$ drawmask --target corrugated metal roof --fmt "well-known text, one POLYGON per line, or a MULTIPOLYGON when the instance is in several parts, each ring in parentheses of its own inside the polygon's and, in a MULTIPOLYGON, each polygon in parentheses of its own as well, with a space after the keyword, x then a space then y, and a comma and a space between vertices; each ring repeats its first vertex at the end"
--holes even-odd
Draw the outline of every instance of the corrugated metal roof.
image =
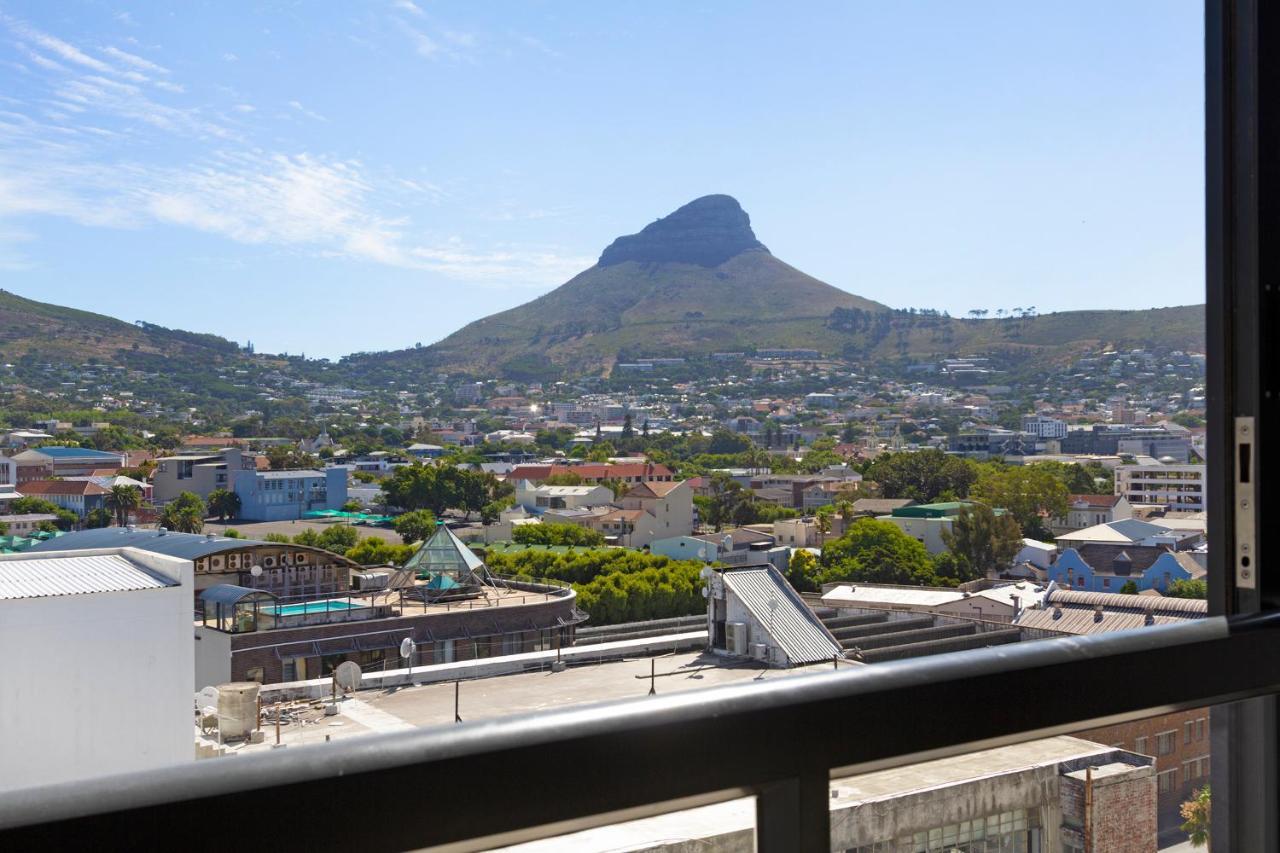
POLYGON ((134 547, 153 552, 192 560, 229 550, 262 545, 280 544, 247 539, 240 539, 165 531, 164 535, 155 529, 134 529, 115 527, 106 527, 75 532, 33 547, 28 553, 51 551, 83 550, 105 548, 134 547))
POLYGON ((1185 614, 1189 616, 1203 617, 1207 615, 1207 600, 1201 599, 1145 596, 1115 593, 1079 591, 1062 589, 1055 589, 1046 596, 1045 605, 1054 604, 1081 605, 1090 607, 1101 605, 1108 609, 1131 609, 1142 613, 1149 612, 1173 614, 1185 614))
POLYGON ((758 569, 726 570, 722 574, 726 587, 736 595, 759 623, 767 628, 772 636, 772 640, 787 656, 792 664, 800 664, 831 660, 834 655, 842 653, 842 649, 817 617, 775 569, 770 567, 758 569))
POLYGON ((21 599, 162 588, 176 586, 178 582, 154 572, 120 555, 60 556, 32 557, 29 553, 21 556, 0 558, 0 600, 21 599))
POLYGON ((1046 595, 1042 609, 1026 609, 1014 622, 1019 627, 1041 629, 1073 634, 1092 634, 1139 628, 1152 624, 1169 624, 1204 618, 1207 614, 1207 602, 1203 600, 1142 595, 1056 590, 1046 595))

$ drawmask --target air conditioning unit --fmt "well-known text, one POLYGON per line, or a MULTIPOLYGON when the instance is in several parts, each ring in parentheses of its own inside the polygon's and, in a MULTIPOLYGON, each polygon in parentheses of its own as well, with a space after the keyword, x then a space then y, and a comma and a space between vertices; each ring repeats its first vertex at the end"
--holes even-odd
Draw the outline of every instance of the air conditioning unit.
POLYGON ((232 554, 227 557, 227 564, 229 569, 240 569, 240 554, 232 554))
POLYGON ((727 622, 726 627, 726 641, 727 651, 732 654, 745 656, 748 651, 747 625, 742 622, 727 622))
POLYGON ((763 661, 768 660, 768 646, 764 643, 750 643, 751 657, 756 660, 763 661))

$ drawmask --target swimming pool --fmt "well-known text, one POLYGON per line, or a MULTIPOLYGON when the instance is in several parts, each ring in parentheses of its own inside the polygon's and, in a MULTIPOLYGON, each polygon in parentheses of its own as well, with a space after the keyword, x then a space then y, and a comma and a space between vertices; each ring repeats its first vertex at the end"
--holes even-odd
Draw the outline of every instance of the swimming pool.
POLYGON ((366 605, 339 599, 333 599, 278 606, 270 606, 263 608, 264 612, 278 616, 287 616, 311 614, 355 609, 367 607, 366 605))

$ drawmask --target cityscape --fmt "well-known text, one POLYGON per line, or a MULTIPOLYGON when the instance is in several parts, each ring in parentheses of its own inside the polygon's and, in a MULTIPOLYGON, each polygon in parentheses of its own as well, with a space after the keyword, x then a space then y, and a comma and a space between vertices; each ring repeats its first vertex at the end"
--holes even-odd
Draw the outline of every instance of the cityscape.
MULTIPOLYGON (((339 290, 317 282, 292 310, 253 275, 218 292, 175 280, 171 301, 102 300, 79 289, 41 286, 41 247, 67 235, 12 238, 4 224, 32 213, 99 228, 49 180, 88 173, 44 137, 27 181, 5 176, 18 145, 37 139, 34 104, 43 97, 64 118, 111 105, 113 119, 219 141, 218 162, 248 163, 245 122, 265 117, 266 107, 163 109, 185 65, 143 39, 77 42, 72 22, 0 4, 21 88, 0 112, 0 582, 0 830, 23 824, 25 799, 87 781, 204 772, 358 753, 425 733, 482 732, 485 724, 575 711, 586 727, 602 703, 642 703, 711 691, 741 697, 787 685, 842 684, 919 667, 951 668, 1104 635, 1157 636, 1169 626, 1209 624, 1212 455, 1206 308, 1194 287, 1117 286, 1111 304, 1082 289, 1011 284, 859 287, 824 255, 786 251, 807 245, 762 204, 751 179, 598 215, 604 223, 635 217, 589 251, 567 222, 563 256, 499 246, 488 260, 411 243, 421 210, 330 217, 337 224, 295 240, 266 228, 244 238, 227 200, 246 194, 263 211, 298 188, 252 175, 237 189, 134 171, 148 213, 108 204, 126 231, 189 226, 237 244, 319 248, 296 269, 361 262, 455 278, 447 296, 354 278, 339 290), (495 297, 479 280, 493 264, 511 278, 536 267, 538 281, 495 297), (801 270, 814 257, 833 283, 801 270)), ((1209 834, 1211 729, 1219 707, 1169 707, 1145 719, 1106 719, 903 764, 831 772, 826 810, 831 851, 1106 853, 1206 848, 1209 834)), ((740 795, 517 838, 479 826, 471 850, 757 850, 761 801, 740 795)), ((484 65, 484 37, 446 27, 441 11, 406 0, 370 8, 348 40, 403 36, 421 61, 484 65)), ((314 197, 364 198, 374 167, 301 153, 276 162, 326 171, 314 197)), ((559 63, 568 48, 514 32, 507 45, 559 63)), ((294 100, 283 114, 322 128, 330 107, 294 100)), ((96 171, 78 205, 120 190, 96 171)), ((838 720, 824 720, 824 737, 858 737, 838 720)), ((212 833, 232 832, 234 818, 209 813, 212 833)), ((256 262, 239 247, 227 252, 227 269, 256 262)), ((901 708, 903 722, 951 709, 901 708)), ((451 204, 452 186, 430 190, 431 204, 451 204)), ((126 33, 141 26, 121 11, 111 24, 126 33)), ((750 757, 757 744, 718 745, 750 757)))

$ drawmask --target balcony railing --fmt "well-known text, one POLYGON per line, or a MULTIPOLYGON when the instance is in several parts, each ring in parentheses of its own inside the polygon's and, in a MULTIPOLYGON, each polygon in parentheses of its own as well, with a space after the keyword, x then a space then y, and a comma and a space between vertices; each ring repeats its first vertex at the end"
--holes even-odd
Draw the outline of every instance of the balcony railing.
POLYGON ((828 787, 831 776, 870 771, 1149 715, 1268 694, 1280 689, 1280 616, 1229 621, 1224 617, 1109 634, 1049 640, 701 690, 348 740, 305 748, 21 791, 0 799, 0 848, 19 850, 60 847, 90 836, 136 847, 163 847, 182 837, 184 846, 210 848, 223 842, 190 831, 216 815, 235 815, 236 832, 257 840, 279 837, 281 815, 310 813, 317 803, 397 802, 427 779, 448 779, 454 791, 491 790, 495 779, 519 781, 519 797, 451 797, 447 809, 386 809, 376 821, 289 820, 288 846, 387 850, 452 844, 452 849, 480 849, 755 794, 759 851, 829 849, 828 787), (1017 702, 992 701, 1016 682, 1017 702), (911 709, 946 709, 946 713, 914 713, 911 709))

